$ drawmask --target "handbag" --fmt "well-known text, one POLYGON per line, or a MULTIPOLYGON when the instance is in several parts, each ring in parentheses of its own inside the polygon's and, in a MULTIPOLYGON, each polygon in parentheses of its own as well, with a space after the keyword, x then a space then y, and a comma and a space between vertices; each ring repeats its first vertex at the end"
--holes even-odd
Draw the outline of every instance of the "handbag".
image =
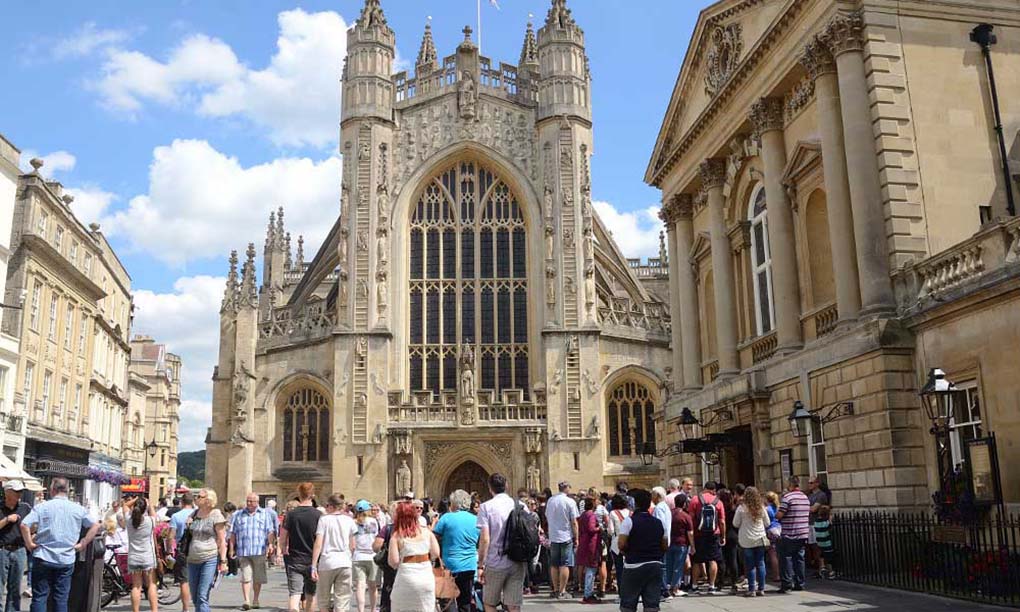
POLYGON ((450 571, 441 565, 440 567, 434 567, 433 571, 435 583, 435 597, 438 599, 447 599, 454 600, 460 595, 460 590, 455 581, 450 571))
POLYGON ((186 560, 188 556, 193 538, 193 534, 190 525, 190 520, 188 525, 177 546, 177 558, 181 560, 186 560))

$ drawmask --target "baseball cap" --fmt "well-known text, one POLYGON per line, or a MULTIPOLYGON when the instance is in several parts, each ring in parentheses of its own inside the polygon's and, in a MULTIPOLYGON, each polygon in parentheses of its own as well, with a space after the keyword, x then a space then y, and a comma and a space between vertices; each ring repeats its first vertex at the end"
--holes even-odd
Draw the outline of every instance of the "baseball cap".
POLYGON ((4 483, 3 487, 4 491, 9 490, 17 492, 23 492, 26 488, 24 484, 21 480, 16 479, 12 479, 4 483))
POLYGON ((371 510, 371 503, 363 499, 358 501, 355 507, 356 512, 365 512, 371 510))

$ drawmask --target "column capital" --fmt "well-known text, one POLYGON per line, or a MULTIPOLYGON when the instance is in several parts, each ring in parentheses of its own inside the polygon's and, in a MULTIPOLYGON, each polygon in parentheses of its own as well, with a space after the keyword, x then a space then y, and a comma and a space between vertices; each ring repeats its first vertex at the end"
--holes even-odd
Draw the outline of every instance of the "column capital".
POLYGON ((812 80, 816 80, 821 76, 836 72, 836 67, 835 60, 824 38, 820 35, 815 35, 807 44, 803 50, 799 61, 806 70, 809 76, 812 80))
POLYGON ((684 218, 691 218, 693 210, 693 198, 690 194, 680 193, 667 198, 659 212, 659 217, 666 225, 668 231, 675 231, 675 224, 684 218))
POLYGON ((859 10, 851 13, 840 14, 831 21, 826 28, 823 37, 834 57, 845 53, 863 51, 865 40, 863 15, 859 10))
POLYGON ((769 131, 778 130, 782 130, 784 126, 784 104, 782 99, 778 97, 762 97, 752 104, 749 113, 749 117, 753 126, 757 136, 769 131))
POLYGON ((708 158, 701 163, 699 167, 699 172, 704 190, 723 186, 726 178, 726 160, 722 158, 708 158))

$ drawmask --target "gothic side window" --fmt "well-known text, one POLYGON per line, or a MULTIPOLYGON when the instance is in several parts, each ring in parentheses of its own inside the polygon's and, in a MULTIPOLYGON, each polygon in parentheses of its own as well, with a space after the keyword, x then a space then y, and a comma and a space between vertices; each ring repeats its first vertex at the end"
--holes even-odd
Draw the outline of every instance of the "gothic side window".
POLYGON ((478 389, 498 394, 505 389, 520 389, 528 396, 528 321, 526 263, 526 224, 518 197, 496 173, 475 161, 462 161, 448 167, 425 182, 412 209, 410 221, 409 342, 409 380, 412 391, 427 390, 437 393, 457 390, 459 360, 469 346, 474 356, 478 389))
POLYGON ((282 430, 283 460, 289 462, 324 462, 329 460, 330 436, 330 418, 329 403, 325 396, 310 387, 297 390, 290 394, 283 408, 283 426, 282 430))
POLYGON ((644 452, 655 453, 655 440, 653 415, 655 406, 650 392, 647 387, 635 381, 625 381, 614 387, 609 394, 607 403, 608 419, 609 456, 622 457, 639 456, 644 452))
POLYGON ((772 280, 772 268, 767 226, 767 213, 765 189, 761 183, 755 187, 749 206, 748 217, 751 224, 751 250, 754 295, 755 301, 755 316, 757 335, 763 335, 771 332, 774 328, 774 318, 772 280))

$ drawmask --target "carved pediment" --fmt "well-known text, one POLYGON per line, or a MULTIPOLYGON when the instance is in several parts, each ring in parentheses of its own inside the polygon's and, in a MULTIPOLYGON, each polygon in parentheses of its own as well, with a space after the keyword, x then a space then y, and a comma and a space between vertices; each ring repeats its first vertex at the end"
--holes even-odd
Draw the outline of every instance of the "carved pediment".
POLYGON ((787 190, 795 191, 797 186, 805 176, 819 167, 822 161, 820 143, 815 140, 802 141, 798 142, 790 156, 782 177, 782 181, 787 190))

